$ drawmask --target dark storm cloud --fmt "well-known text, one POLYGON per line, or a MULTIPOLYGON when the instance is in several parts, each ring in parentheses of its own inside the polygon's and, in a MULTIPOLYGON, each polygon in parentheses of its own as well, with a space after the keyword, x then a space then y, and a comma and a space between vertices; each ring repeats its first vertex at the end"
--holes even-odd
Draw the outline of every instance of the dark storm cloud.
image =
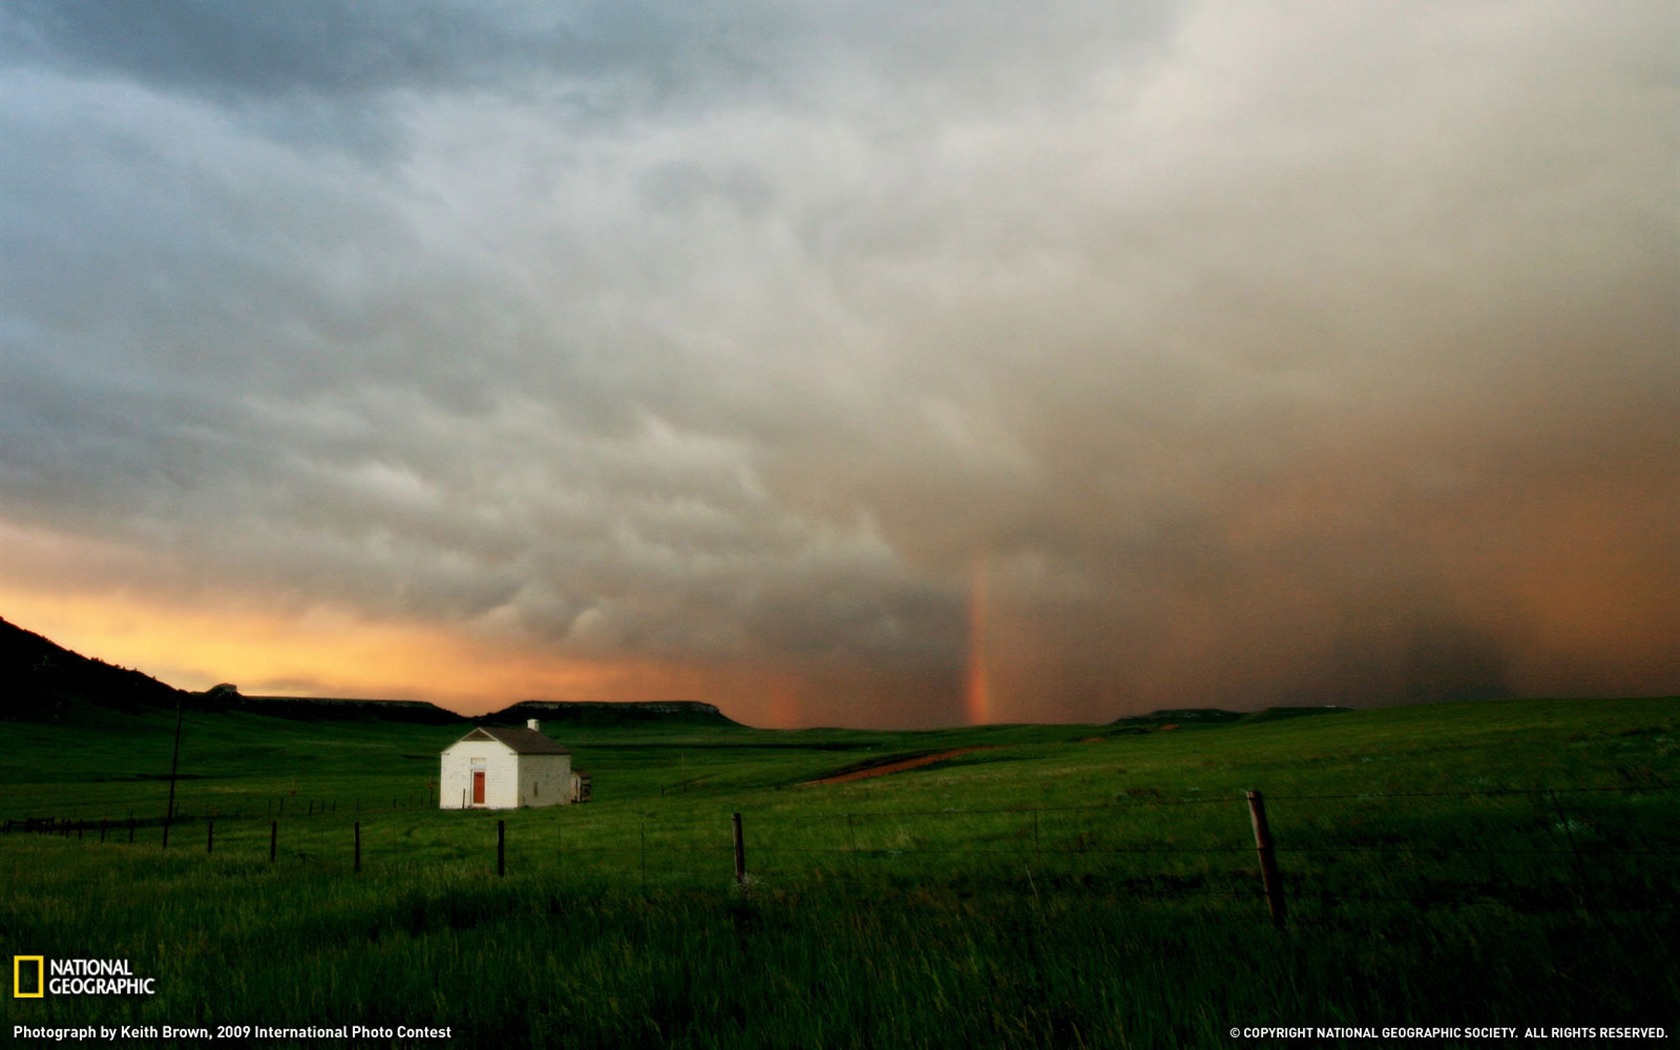
MULTIPOLYGON (((1100 717, 1165 704, 1378 701, 1534 692, 1674 690, 1680 488, 1680 247, 1672 189, 1677 112, 1670 12, 1657 3, 1609 8, 1307 4, 1285 20, 1254 6, 1062 4, 988 12, 896 5, 146 5, 9 4, 0 100, 0 521, 129 552, 87 564, 164 600, 201 602, 231 592, 297 611, 322 603, 524 642, 558 657, 745 662, 843 685, 824 709, 829 720, 943 720, 981 637, 995 717, 1100 717), (848 713, 840 693, 903 707, 848 713)), ((46 586, 48 570, 12 564, 0 578, 46 586)))
POLYGON ((945 108, 1053 103, 1093 68, 1164 34, 1173 20, 1169 4, 1131 4, 1125 12, 1095 12, 1076 2, 995 11, 982 20, 961 9, 874 3, 821 3, 791 11, 781 4, 375 2, 316 0, 260 9, 221 0, 187 0, 139 5, 21 0, 1 15, 0 49, 11 60, 98 78, 124 78, 161 91, 186 93, 260 112, 272 134, 303 139, 354 132, 365 146, 390 146, 393 130, 356 107, 380 106, 396 94, 466 93, 537 100, 574 128, 616 123, 645 113, 765 101, 812 110, 929 104, 945 108))
POLYGON ((763 75, 752 56, 685 5, 306 2, 273 7, 195 0, 154 4, 36 3, 25 1, 0 12, 0 51, 11 63, 97 81, 126 81, 157 92, 207 100, 267 137, 313 148, 325 145, 374 160, 396 161, 407 145, 400 107, 415 98, 457 93, 537 99, 574 128, 615 123, 644 110, 687 105, 691 97, 735 89, 763 75))
POLYGON ((131 79, 156 87, 230 100, 266 100, 285 95, 366 96, 401 89, 428 91, 507 88, 536 73, 559 79, 600 77, 630 65, 669 77, 699 24, 685 13, 687 5, 612 4, 522 5, 473 3, 305 2, 257 9, 235 2, 192 0, 135 5, 24 1, 7 6, 13 58, 131 79))

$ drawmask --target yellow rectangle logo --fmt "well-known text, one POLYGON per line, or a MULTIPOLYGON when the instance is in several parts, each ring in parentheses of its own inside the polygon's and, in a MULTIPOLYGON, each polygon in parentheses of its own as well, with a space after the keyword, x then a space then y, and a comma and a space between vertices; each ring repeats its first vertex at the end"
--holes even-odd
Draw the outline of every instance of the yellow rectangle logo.
POLYGON ((15 998, 43 998, 45 993, 44 955, 14 956, 13 986, 15 998), (22 975, 24 971, 24 964, 33 962, 35 969, 35 985, 37 990, 33 992, 23 992, 22 975))

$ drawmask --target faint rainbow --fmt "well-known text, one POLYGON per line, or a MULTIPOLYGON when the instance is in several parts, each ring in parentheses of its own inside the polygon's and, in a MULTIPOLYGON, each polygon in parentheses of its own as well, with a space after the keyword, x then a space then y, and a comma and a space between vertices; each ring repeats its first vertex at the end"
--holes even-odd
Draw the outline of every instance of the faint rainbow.
POLYGON ((965 710, 968 723, 972 725, 987 724, 991 718, 991 703, 989 673, 987 662, 987 638, 989 571, 984 553, 975 555, 971 566, 969 604, 969 644, 965 690, 965 710))

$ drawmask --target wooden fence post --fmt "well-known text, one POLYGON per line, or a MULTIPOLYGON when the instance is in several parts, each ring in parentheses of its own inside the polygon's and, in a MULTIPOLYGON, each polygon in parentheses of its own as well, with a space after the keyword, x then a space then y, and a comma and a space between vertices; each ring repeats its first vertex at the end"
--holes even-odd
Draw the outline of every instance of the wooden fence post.
POLYGON ((1250 790, 1246 792, 1264 888, 1272 921, 1280 929, 1285 924, 1285 906, 1281 876, 1276 861, 1273 844, 1265 811, 1262 793, 1257 790, 1250 790))
POLYGON ((744 839, 741 813, 735 812, 732 819, 735 875, 738 884, 744 884, 746 876, 746 865, 744 839))
POLYGON ((361 838, 359 821, 354 823, 354 871, 358 873, 361 871, 361 838))
POLYGON ((497 827, 497 873, 499 877, 505 876, 505 820, 498 820, 497 827))
POLYGON ((269 862, 274 864, 277 854, 277 833, 278 825, 277 820, 271 820, 271 836, 269 862))

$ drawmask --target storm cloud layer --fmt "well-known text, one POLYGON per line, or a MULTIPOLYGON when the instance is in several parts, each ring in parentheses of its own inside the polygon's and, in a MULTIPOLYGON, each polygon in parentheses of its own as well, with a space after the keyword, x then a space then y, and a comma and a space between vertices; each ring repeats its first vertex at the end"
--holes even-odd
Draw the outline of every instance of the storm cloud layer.
POLYGON ((709 699, 750 721, 924 724, 969 720, 1102 719, 1157 707, 1680 692, 1680 86, 1671 3, 1041 3, 987 7, 874 3, 106 3, 9 2, 0 13, 0 594, 6 617, 70 643, 103 605, 180 628, 164 655, 125 654, 187 687, 233 678, 248 691, 394 689, 472 710, 532 696, 709 699), (449 639, 457 662, 358 677, 282 625, 325 617, 344 628, 449 639), (259 673, 226 664, 201 620, 263 622, 286 659, 259 673), (492 695, 484 662, 525 668, 530 690, 492 695))

